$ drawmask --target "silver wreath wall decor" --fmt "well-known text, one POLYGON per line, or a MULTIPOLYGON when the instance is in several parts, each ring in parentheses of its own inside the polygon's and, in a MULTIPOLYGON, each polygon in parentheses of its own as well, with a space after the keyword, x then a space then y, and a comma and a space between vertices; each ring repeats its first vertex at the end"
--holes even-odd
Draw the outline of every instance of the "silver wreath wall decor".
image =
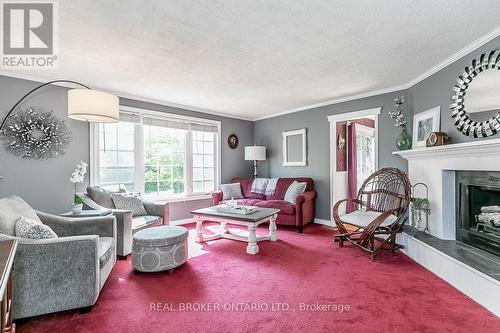
POLYGON ((5 149, 16 156, 29 159, 46 159, 55 158, 64 155, 66 149, 71 140, 71 134, 64 121, 57 118, 52 112, 45 112, 32 108, 25 111, 18 111, 7 119, 4 129, 0 132, 0 136, 4 143, 5 149))

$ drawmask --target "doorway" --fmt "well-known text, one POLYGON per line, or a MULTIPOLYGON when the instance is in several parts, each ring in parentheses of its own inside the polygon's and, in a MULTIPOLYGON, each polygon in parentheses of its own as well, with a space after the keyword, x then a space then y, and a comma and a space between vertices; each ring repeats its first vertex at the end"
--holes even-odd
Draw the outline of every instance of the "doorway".
MULTIPOLYGON (((378 169, 378 116, 380 113, 380 108, 372 109, 335 115, 328 117, 330 124, 330 167, 331 175, 330 179, 331 195, 331 209, 337 201, 347 198, 355 198, 359 189, 368 176, 378 169)), ((340 208, 341 213, 352 212, 355 206, 343 204, 340 208)))

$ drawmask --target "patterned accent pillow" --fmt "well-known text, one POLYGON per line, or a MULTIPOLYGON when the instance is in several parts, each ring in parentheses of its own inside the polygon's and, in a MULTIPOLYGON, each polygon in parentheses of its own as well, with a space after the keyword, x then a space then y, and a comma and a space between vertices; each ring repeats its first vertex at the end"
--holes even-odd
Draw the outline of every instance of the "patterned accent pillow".
POLYGON ((241 184, 239 183, 232 183, 228 184, 221 184, 219 187, 222 192, 223 192, 223 200, 240 199, 244 198, 242 194, 241 188, 241 184))
POLYGON ((126 210, 132 211, 132 216, 143 216, 148 214, 144 206, 141 198, 137 196, 132 194, 116 193, 111 193, 111 195, 114 205, 117 209, 126 210))
POLYGON ((40 239, 59 238, 55 233, 49 226, 45 225, 39 221, 33 219, 27 218, 20 216, 16 222, 15 229, 15 233, 16 237, 26 238, 33 239, 40 239))
POLYGON ((304 182, 300 182, 294 181, 289 187, 285 195, 284 200, 294 204, 296 203, 296 198, 300 195, 304 193, 307 184, 304 182))

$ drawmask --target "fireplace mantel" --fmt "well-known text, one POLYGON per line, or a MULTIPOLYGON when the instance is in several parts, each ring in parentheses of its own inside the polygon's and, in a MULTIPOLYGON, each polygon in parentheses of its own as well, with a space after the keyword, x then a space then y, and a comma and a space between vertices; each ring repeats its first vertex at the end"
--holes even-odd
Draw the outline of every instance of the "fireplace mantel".
POLYGON ((408 160, 422 159, 427 158, 453 156, 474 156, 488 154, 500 155, 500 139, 485 139, 481 140, 455 144, 433 147, 424 147, 401 151, 396 151, 391 154, 398 155, 408 160))

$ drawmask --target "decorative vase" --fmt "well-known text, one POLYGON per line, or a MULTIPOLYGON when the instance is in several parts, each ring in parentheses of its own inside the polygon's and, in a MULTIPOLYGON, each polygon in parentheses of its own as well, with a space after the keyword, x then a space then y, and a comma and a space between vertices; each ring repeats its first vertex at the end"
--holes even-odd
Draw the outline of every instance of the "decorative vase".
POLYGON ((408 134, 406 126, 401 128, 401 132, 400 133, 396 138, 396 147, 400 150, 407 150, 412 148, 412 137, 408 134))
POLYGON ((82 203, 78 204, 73 204, 72 206, 72 210, 73 214, 78 215, 76 214, 80 214, 82 213, 83 205, 82 203))

